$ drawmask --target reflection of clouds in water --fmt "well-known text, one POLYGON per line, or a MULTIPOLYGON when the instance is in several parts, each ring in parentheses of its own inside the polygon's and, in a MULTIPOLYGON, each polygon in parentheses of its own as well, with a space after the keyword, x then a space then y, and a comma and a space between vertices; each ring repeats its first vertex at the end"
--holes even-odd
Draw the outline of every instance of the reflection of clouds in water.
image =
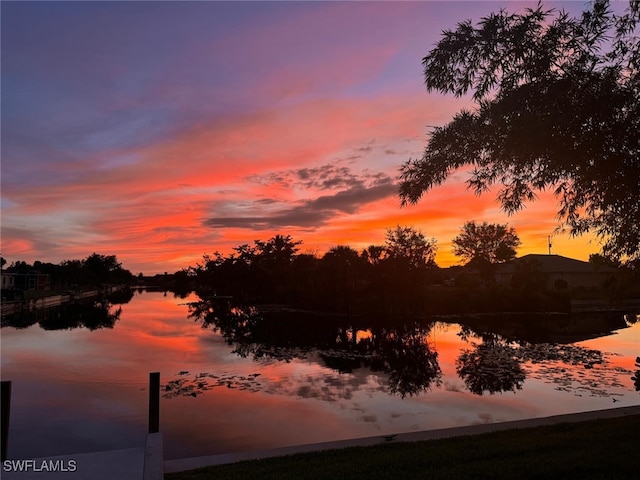
MULTIPOLYGON (((353 400, 355 392, 359 392, 371 398, 376 393, 387 392, 388 388, 383 379, 362 368, 349 374, 327 373, 317 370, 317 366, 310 362, 297 359, 286 363, 305 370, 312 366, 313 372, 307 372, 271 376, 259 373, 241 374, 226 371, 219 374, 183 371, 176 373, 174 379, 169 380, 161 386, 162 397, 168 399, 181 396, 197 397, 216 388, 234 389, 251 393, 261 393, 279 396, 290 396, 305 399, 313 399, 331 403, 353 400)), ((259 362, 258 371, 272 361, 259 362)), ((354 410, 350 405, 345 408, 354 410)))
POLYGON ((453 382, 445 380, 443 383, 444 384, 444 388, 446 391, 459 393, 463 393, 467 390, 466 389, 464 385, 458 382, 453 382))
MULTIPOLYGON (((465 341, 471 345, 474 349, 462 349, 456 361, 456 371, 466 384, 465 390, 481 396, 485 392, 492 394, 520 390, 526 378, 536 379, 553 386, 555 391, 572 393, 576 396, 604 397, 621 396, 627 389, 625 382, 632 371, 614 365, 612 357, 620 355, 568 344, 535 343, 506 341, 498 335, 476 336, 485 342, 479 345, 469 340, 467 331, 465 341)), ((459 391, 459 387, 449 380, 444 383, 446 391, 459 391)))
MULTIPOLYGON (((478 395, 520 390, 527 377, 551 381, 557 391, 572 391, 579 395, 610 396, 609 388, 623 387, 602 352, 570 345, 536 344, 506 340, 499 334, 476 334, 463 328, 461 339, 474 348, 470 349, 460 348, 456 364, 458 379, 444 377, 438 361, 438 354, 433 344, 427 341, 432 325, 417 324, 400 328, 376 331, 339 327, 338 332, 346 332, 345 342, 339 334, 336 348, 327 348, 333 341, 317 342, 322 348, 302 342, 302 346, 296 346, 290 337, 296 330, 284 329, 285 334, 276 329, 281 336, 274 334, 273 329, 257 328, 265 320, 256 316, 254 311, 244 312, 231 308, 228 316, 222 315, 227 310, 221 309, 215 323, 220 323, 218 335, 224 335, 233 355, 252 360, 257 368, 292 365, 294 373, 289 370, 285 374, 268 378, 260 385, 230 382, 225 385, 230 388, 325 402, 341 409, 353 401, 356 393, 371 397, 381 391, 402 396, 421 396, 433 386, 440 388, 444 382, 444 392, 463 394, 470 392, 478 395), (482 339, 483 343, 478 345, 468 339, 471 335, 482 339), (583 380, 583 369, 592 370, 592 375, 583 380), (565 368, 558 367, 563 363, 567 364, 565 368), (360 332, 369 332, 364 337, 360 332)), ((187 395, 196 396, 208 389, 197 387, 184 390, 187 395)), ((218 382, 213 386, 225 386, 224 382, 218 382)))
POLYGON ((273 394, 295 396, 305 399, 314 399, 329 402, 338 402, 342 400, 351 401, 356 391, 367 393, 384 392, 387 388, 377 379, 370 375, 364 375, 363 374, 330 374, 294 376, 284 378, 276 382, 271 381, 264 392, 273 394))
POLYGON ((612 366, 611 358, 617 354, 588 349, 578 346, 569 345, 538 344, 521 346, 519 357, 521 361, 525 362, 525 369, 530 377, 543 381, 548 384, 555 384, 555 390, 571 393, 579 397, 585 395, 593 397, 600 397, 623 396, 621 392, 611 392, 612 389, 626 389, 621 379, 633 373, 631 370, 616 366, 612 366))
MULTIPOLYGON (((372 411, 376 406, 361 403, 357 400, 364 396, 371 398, 378 394, 388 394, 388 387, 382 382, 380 378, 365 371, 356 371, 350 374, 320 373, 314 375, 306 374, 288 376, 276 380, 270 379, 266 381, 263 389, 264 393, 280 396, 292 396, 305 401, 319 401, 331 405, 332 409, 346 413, 349 417, 361 422, 371 425, 378 431, 382 430, 384 421, 377 413, 372 411)), ((393 418, 397 418, 403 414, 399 414, 393 418)))
MULTIPOLYGON (((634 373, 623 368, 611 366, 609 359, 613 354, 571 345, 546 344, 526 344, 508 348, 512 361, 522 365, 521 376, 541 380, 548 384, 555 384, 555 390, 569 392, 577 396, 596 396, 605 397, 623 395, 609 390, 626 387, 620 380, 620 375, 627 376, 634 373)), ((248 385, 232 379, 232 384, 221 382, 203 387, 180 385, 181 394, 195 396, 214 386, 224 386, 257 392, 318 400, 331 403, 353 400, 355 392, 360 392, 371 397, 375 392, 389 392, 389 381, 386 376, 372 375, 370 368, 355 368, 348 373, 321 373, 287 376, 274 380, 265 380, 260 384, 253 383, 248 385)), ((252 344, 244 353, 259 354, 252 359, 261 367, 285 363, 312 366, 322 365, 330 356, 341 357, 344 352, 290 348, 258 348, 252 344)), ((470 390, 463 384, 451 379, 444 381, 444 390, 449 392, 464 393, 470 390)), ((480 345, 475 348, 486 349, 490 357, 507 347, 500 343, 493 345, 480 345)), ((496 379, 502 378, 501 369, 491 369, 487 374, 495 375, 496 379)), ((508 391, 507 387, 496 391, 508 391)))
POLYGON ((544 383, 557 385, 553 389, 560 391, 572 393, 576 396, 607 397, 624 396, 622 392, 610 391, 614 389, 626 388, 621 381, 621 377, 627 377, 632 371, 619 367, 615 367, 609 368, 606 363, 601 366, 593 367, 583 370, 567 369, 565 364, 554 362, 553 364, 541 365, 530 372, 531 377, 544 381, 544 383))
POLYGON ((308 352, 312 349, 308 348, 290 347, 267 346, 254 343, 244 344, 235 343, 235 348, 231 353, 236 354, 243 358, 252 357, 254 361, 259 362, 264 365, 270 364, 283 361, 288 363, 296 359, 306 359, 308 352))
POLYGON ((363 422, 372 423, 377 423, 378 421, 378 419, 376 415, 364 415, 358 418, 363 422))
POLYGON ((492 414, 488 413, 480 413, 479 412, 478 417, 481 423, 492 423, 494 422, 494 418, 492 414))

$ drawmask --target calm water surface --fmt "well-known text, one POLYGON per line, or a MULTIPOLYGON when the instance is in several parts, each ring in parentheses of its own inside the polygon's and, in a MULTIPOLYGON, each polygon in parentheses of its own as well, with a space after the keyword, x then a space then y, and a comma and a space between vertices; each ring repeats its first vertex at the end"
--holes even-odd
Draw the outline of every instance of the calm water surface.
MULTIPOLYGON (((168 459, 466 425, 504 421, 640 404, 632 379, 636 355, 640 355, 640 321, 607 318, 605 327, 592 327, 609 333, 588 340, 597 333, 577 333, 565 326, 550 337, 534 333, 528 336, 510 327, 491 335, 482 319, 465 328, 451 319, 406 326, 354 326, 346 320, 324 322, 319 333, 302 321, 292 322, 298 313, 288 313, 278 334, 273 331, 280 317, 253 325, 251 315, 231 309, 229 319, 214 308, 195 310, 186 304, 198 298, 177 299, 171 294, 138 291, 129 303, 108 306, 106 317, 66 321, 64 309, 30 326, 2 327, 2 379, 13 381, 9 447, 9 457, 28 458, 142 446, 147 429, 148 372, 161 371, 161 429, 165 443, 164 455, 168 459)), ((595 326, 601 320, 586 319, 595 326)))

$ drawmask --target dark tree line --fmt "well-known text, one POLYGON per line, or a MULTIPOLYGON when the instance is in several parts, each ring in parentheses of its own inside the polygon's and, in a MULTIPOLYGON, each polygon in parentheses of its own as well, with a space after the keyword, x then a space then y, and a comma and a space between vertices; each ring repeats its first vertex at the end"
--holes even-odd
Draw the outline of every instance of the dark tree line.
POLYGON ((340 245, 332 248, 321 257, 298 253, 301 242, 292 240, 291 236, 276 235, 267 241, 256 240, 253 245, 244 244, 235 248, 232 254, 225 256, 217 252, 213 256, 205 255, 202 263, 188 269, 187 273, 195 282, 200 294, 231 295, 241 301, 272 303, 285 303, 293 306, 346 313, 376 312, 381 314, 402 315, 419 310, 423 305, 426 286, 439 280, 439 270, 435 264, 436 242, 415 228, 398 226, 387 231, 385 245, 372 245, 360 252, 348 246, 340 245))
MULTIPOLYGON (((335 246, 321 256, 298 252, 302 241, 295 241, 288 235, 276 235, 267 241, 255 240, 253 245, 245 244, 236 247, 230 255, 216 254, 204 256, 202 263, 179 272, 174 275, 177 291, 187 292, 194 288, 203 298, 212 294, 234 297, 239 302, 249 304, 285 304, 292 307, 341 313, 400 317, 409 315, 504 311, 569 311, 572 292, 566 285, 548 285, 546 274, 540 272, 535 263, 523 262, 516 266, 510 282, 496 282, 495 277, 500 265, 514 259, 520 242, 515 230, 507 225, 482 223, 467 221, 452 242, 454 254, 462 258, 465 264, 450 270, 441 269, 435 264, 436 241, 415 228, 400 226, 387 230, 384 244, 371 245, 359 251, 346 245, 335 246)), ((599 255, 592 260, 604 262, 606 258, 599 255)))
POLYGON ((134 277, 130 271, 123 268, 115 255, 102 255, 94 253, 81 260, 66 260, 58 264, 36 261, 32 264, 22 261, 13 262, 4 270, 5 272, 26 275, 36 273, 48 275, 51 289, 63 289, 79 287, 98 287, 106 285, 118 285, 133 283, 134 277))

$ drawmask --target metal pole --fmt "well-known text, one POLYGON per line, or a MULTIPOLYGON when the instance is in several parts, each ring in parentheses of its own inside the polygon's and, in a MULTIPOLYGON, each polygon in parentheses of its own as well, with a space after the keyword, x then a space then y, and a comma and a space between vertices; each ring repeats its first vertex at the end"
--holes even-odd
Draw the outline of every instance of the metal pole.
POLYGON ((160 372, 151 372, 149 375, 149 429, 148 433, 155 433, 159 432, 159 419, 160 407, 159 403, 160 397, 160 372))
POLYGON ((3 461, 7 459, 8 434, 9 432, 10 407, 11 401, 11 381, 2 381, 1 384, 1 441, 1 460, 3 461))

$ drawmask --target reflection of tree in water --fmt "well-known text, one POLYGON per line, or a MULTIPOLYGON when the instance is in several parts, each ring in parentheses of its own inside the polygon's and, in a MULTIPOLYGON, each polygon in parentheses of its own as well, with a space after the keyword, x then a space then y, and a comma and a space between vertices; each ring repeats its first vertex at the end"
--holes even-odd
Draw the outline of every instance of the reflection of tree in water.
POLYGON ((531 377, 549 383, 555 384, 555 389, 572 393, 576 396, 581 396, 585 395, 601 397, 608 397, 622 395, 621 393, 612 393, 611 389, 623 387, 621 375, 625 376, 632 371, 611 364, 610 358, 616 354, 608 353, 573 345, 539 344, 525 344, 520 347, 519 355, 522 362, 528 362, 527 370, 531 377))
POLYGON ((525 379, 525 372, 516 356, 517 350, 509 345, 495 340, 488 343, 476 345, 474 350, 464 349, 456 361, 456 370, 458 374, 464 381, 468 389, 474 394, 481 395, 485 392, 493 393, 520 390, 525 379))
POLYGON ((358 338, 354 327, 345 325, 349 321, 346 317, 306 315, 303 319, 300 312, 275 312, 260 313, 254 308, 236 308, 225 300, 210 300, 189 304, 189 316, 200 322, 203 328, 210 328, 222 335, 229 345, 234 345, 233 353, 261 361, 268 359, 282 361, 308 358, 310 352, 315 351, 327 366, 340 372, 350 372, 363 367, 383 372, 389 376, 389 391, 402 397, 416 395, 429 389, 432 384, 439 385, 442 374, 437 358, 437 352, 432 350, 427 340, 430 327, 418 323, 391 328, 372 328, 370 337, 358 338))
POLYGON ((427 338, 430 329, 416 324, 392 330, 383 330, 372 336, 373 352, 371 367, 375 370, 379 368, 389 375, 389 387, 391 393, 398 394, 402 397, 417 395, 429 389, 432 384, 440 385, 442 374, 437 357, 437 352, 430 347, 427 338))
POLYGON ((464 349, 456 362, 457 371, 471 392, 481 395, 485 392, 493 393, 520 390, 526 377, 532 378, 555 384, 555 390, 570 392, 577 396, 589 395, 607 397, 622 394, 610 393, 610 389, 623 387, 620 377, 632 372, 623 368, 612 366, 609 359, 613 354, 574 345, 520 342, 510 341, 499 335, 490 333, 476 334, 468 327, 462 327, 459 335, 474 346, 474 350, 464 349), (483 344, 477 345, 469 340, 473 336, 483 339, 483 344))
POLYGON ((90 303, 79 303, 69 305, 65 312, 57 316, 51 315, 44 319, 39 321, 41 328, 48 330, 72 329, 83 327, 92 330, 107 328, 113 328, 116 322, 120 317, 122 311, 122 307, 113 308, 112 304, 105 298, 100 298, 90 303))
POLYGON ((112 304, 125 304, 130 302, 133 298, 135 293, 134 289, 126 287, 127 288, 120 288, 108 294, 107 297, 108 301, 112 304))
MULTIPOLYGON (((361 323, 358 329, 347 316, 327 316, 293 311, 259 312, 254 308, 240 308, 232 306, 227 299, 190 303, 190 316, 200 322, 203 328, 209 328, 220 333, 239 356, 252 358, 260 362, 308 359, 312 351, 324 365, 341 373, 352 373, 362 368, 384 373, 388 379, 387 390, 402 397, 416 395, 440 384, 442 376, 437 353, 429 344, 428 338, 432 325, 418 322, 393 326, 361 323), (359 337, 359 332, 367 331, 366 335, 359 337)), ((574 345, 530 342, 485 330, 474 332, 474 327, 462 326, 459 336, 473 347, 462 350, 456 362, 456 371, 472 393, 480 395, 520 390, 527 377, 555 384, 555 389, 571 392, 577 395, 607 396, 618 395, 612 389, 623 387, 620 375, 634 372, 612 366, 609 360, 610 354, 574 345)))
MULTIPOLYGON (((161 386, 162 397, 168 399, 179 397, 197 397, 207 392, 218 388, 250 392, 260 392, 271 395, 293 395, 307 399, 315 399, 332 403, 338 403, 345 400, 352 401, 355 391, 364 391, 370 394, 379 391, 388 392, 388 387, 370 375, 346 374, 299 375, 301 376, 272 378, 263 380, 260 373, 243 374, 224 372, 216 375, 208 372, 192 374, 186 370, 177 374, 174 379, 161 386)), ((355 406, 347 407, 358 411, 357 403, 355 406)))
POLYGON ((85 328, 92 330, 114 327, 115 323, 121 317, 122 307, 115 308, 107 298, 99 297, 91 301, 84 301, 64 304, 56 307, 19 312, 2 318, 2 327, 10 326, 16 328, 27 328, 37 323, 45 330, 66 330, 80 328, 85 328))

